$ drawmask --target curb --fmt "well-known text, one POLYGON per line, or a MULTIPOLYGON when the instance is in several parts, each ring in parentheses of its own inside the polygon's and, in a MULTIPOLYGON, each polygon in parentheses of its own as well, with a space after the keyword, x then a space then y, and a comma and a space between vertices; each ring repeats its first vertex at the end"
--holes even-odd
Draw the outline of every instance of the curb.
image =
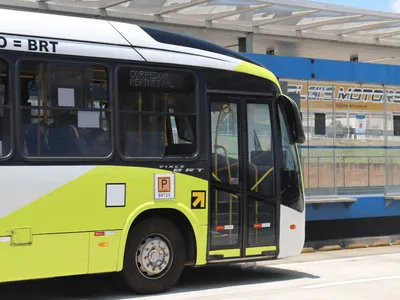
POLYGON ((338 239, 332 240, 318 241, 306 242, 302 252, 302 254, 307 253, 335 251, 347 249, 359 249, 373 247, 399 246, 400 246, 400 235, 394 235, 392 236, 386 236, 370 237, 360 238, 338 239))
POLYGON ((313 248, 311 247, 310 247, 306 248, 303 248, 302 252, 300 253, 313 253, 317 251, 313 248))
POLYGON ((368 246, 373 247, 381 247, 386 246, 390 246, 393 244, 390 242, 386 242, 382 241, 380 242, 374 242, 370 245, 368 246))
POLYGON ((344 247, 346 249, 357 249, 370 247, 368 245, 361 243, 353 243, 355 244, 350 244, 344 247))
POLYGON ((343 248, 339 245, 334 245, 330 246, 324 246, 318 249, 318 251, 331 251, 340 250, 343 248))

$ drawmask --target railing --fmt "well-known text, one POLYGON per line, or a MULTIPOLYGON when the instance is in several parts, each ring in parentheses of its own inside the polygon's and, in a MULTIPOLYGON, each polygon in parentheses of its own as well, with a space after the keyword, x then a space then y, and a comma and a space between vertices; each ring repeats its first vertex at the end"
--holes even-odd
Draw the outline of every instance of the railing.
POLYGON ((308 156, 302 155, 302 164, 306 193, 308 195, 336 194, 371 193, 383 193, 390 190, 391 192, 396 191, 400 192, 400 156, 363 156, 359 155, 343 156, 308 156))
MULTIPOLYGON (((391 193, 400 193, 400 146, 366 145, 353 145, 343 146, 321 145, 299 145, 300 150, 305 186, 307 196, 322 195, 374 194, 391 193)), ((223 143, 231 151, 230 156, 236 156, 238 147, 237 138, 231 134, 221 133, 220 136, 225 138, 223 143)), ((268 149, 269 145, 263 145, 263 149, 268 149)), ((260 134, 260 140, 265 141, 260 134)))

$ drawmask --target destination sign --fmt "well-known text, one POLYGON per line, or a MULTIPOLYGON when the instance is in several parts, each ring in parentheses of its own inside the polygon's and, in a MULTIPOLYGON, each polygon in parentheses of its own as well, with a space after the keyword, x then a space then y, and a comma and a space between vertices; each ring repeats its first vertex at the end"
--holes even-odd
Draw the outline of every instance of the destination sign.
POLYGON ((135 69, 130 69, 129 73, 130 87, 137 88, 143 88, 166 89, 180 89, 184 88, 184 82, 185 76, 181 73, 170 71, 162 71, 143 69, 135 69))

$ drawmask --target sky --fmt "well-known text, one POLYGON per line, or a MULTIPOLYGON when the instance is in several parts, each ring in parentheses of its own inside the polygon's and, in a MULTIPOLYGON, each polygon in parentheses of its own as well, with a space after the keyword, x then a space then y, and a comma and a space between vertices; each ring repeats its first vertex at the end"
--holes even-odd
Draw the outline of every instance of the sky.
POLYGON ((400 0, 315 0, 313 1, 320 2, 342 5, 357 7, 368 9, 378 10, 382 11, 391 12, 395 12, 400 13, 400 0))

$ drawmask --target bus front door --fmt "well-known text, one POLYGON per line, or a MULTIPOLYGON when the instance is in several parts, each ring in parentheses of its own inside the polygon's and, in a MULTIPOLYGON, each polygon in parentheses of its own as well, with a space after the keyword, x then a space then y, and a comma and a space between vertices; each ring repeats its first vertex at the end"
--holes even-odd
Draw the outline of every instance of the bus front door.
POLYGON ((208 252, 208 261, 232 260, 247 258, 273 257, 276 253, 277 237, 276 227, 278 223, 277 216, 276 187, 275 181, 273 141, 272 130, 271 99, 228 95, 222 94, 209 94, 211 120, 210 129, 211 147, 210 214, 208 252))

